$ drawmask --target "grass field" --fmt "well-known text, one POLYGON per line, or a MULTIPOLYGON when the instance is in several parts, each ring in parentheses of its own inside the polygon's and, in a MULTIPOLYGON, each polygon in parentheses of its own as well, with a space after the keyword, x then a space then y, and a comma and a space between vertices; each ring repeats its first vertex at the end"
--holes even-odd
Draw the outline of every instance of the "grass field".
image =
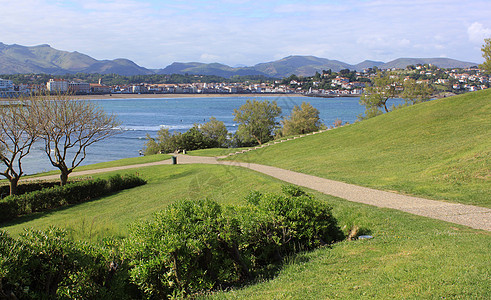
MULTIPOLYGON (((148 163, 160 161, 172 158, 170 155, 162 154, 156 154, 152 155, 139 157, 128 158, 111 161, 93 164, 80 166, 75 169, 74 172, 81 171, 89 170, 106 168, 131 165, 148 163)), ((31 178, 44 176, 48 175, 59 174, 60 172, 58 169, 53 171, 52 171, 26 176, 22 178, 31 178)), ((5 180, 2 181, 6 184, 9 183, 5 180)))
POLYGON ((136 172, 148 181, 147 185, 123 191, 108 197, 50 212, 36 214, 17 219, 13 224, 3 224, 3 228, 14 234, 21 232, 26 226, 41 229, 53 225, 68 228, 75 239, 84 239, 95 242, 108 235, 124 236, 128 225, 133 221, 147 218, 160 209, 179 199, 195 199, 208 197, 225 204, 236 204, 252 189, 268 190, 280 187, 280 181, 248 170, 233 167, 215 166, 185 165, 170 165, 168 166, 158 166, 94 175, 93 177, 105 178, 115 173, 123 174, 136 172))
MULTIPOLYGON (((265 279, 241 289, 218 293, 208 296, 217 298, 294 299, 318 299, 337 298, 348 299, 370 297, 381 299, 426 298, 462 298, 487 299, 490 293, 489 282, 491 270, 489 265, 491 241, 490 233, 400 212, 354 203, 318 193, 313 193, 320 199, 329 203, 333 208, 333 213, 346 233, 354 224, 375 237, 370 240, 344 241, 327 248, 291 257, 274 278, 265 279)), ((107 236, 125 237, 129 223, 148 218, 156 211, 179 199, 195 199, 208 197, 226 205, 237 205, 243 203, 243 197, 253 190, 279 192, 282 184, 279 180, 241 168, 216 165, 165 165, 138 169, 138 173, 149 181, 147 185, 124 191, 104 198, 54 211, 19 219, 13 224, 4 225, 2 229, 14 234, 21 232, 25 227, 44 228, 54 225, 69 229, 73 238, 96 242, 107 236)), ((105 178, 111 174, 101 174, 105 178)))
POLYGON ((245 149, 249 149, 249 147, 245 147, 243 148, 215 148, 207 149, 195 150, 187 152, 186 153, 186 154, 194 156, 203 156, 212 157, 223 156, 240 151, 245 149))
MULTIPOLYGON (((355 225, 375 238, 368 240, 345 241, 289 258, 273 278, 263 278, 245 287, 214 293, 202 297, 224 299, 444 299, 491 299, 491 238, 490 233, 389 209, 382 209, 312 192, 317 198, 330 204, 345 233, 355 225)), ((418 105, 359 123, 324 133, 275 145, 239 156, 245 160, 274 165, 307 173, 381 188, 475 204, 489 206, 490 104, 491 90, 418 105)), ((72 238, 96 243, 106 236, 126 237, 129 224, 144 219, 178 199, 191 199, 210 198, 227 205, 240 205, 250 190, 279 192, 283 182, 247 169, 221 165, 163 165, 116 172, 120 174, 136 172, 148 181, 147 185, 127 190, 89 202, 18 219, 9 224, 0 224, 1 228, 15 235, 27 227, 42 229, 52 225, 69 229, 72 238)), ((169 157, 155 156, 113 162, 108 165, 136 164, 169 157)), ((105 178, 112 174, 108 173, 92 176, 105 178)), ((208 150, 208 155, 215 156, 216 150, 208 150)))
POLYGON ((435 199, 491 207, 491 89, 453 97, 436 100, 402 109, 361 122, 319 134, 233 156, 229 159, 270 165, 327 178, 385 190, 397 191, 435 199))

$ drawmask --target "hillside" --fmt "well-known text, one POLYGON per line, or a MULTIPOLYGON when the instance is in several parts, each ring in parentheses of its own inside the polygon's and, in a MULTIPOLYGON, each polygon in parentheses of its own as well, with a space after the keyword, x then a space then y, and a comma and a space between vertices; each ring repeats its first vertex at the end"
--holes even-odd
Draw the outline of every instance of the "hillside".
POLYGON ((473 63, 444 58, 401 58, 387 63, 367 60, 358 64, 353 65, 336 60, 332 60, 313 56, 289 56, 279 60, 257 64, 249 67, 242 66, 234 67, 219 63, 181 62, 175 62, 164 68, 151 70, 137 65, 129 59, 97 60, 87 55, 77 52, 68 52, 55 49, 48 45, 42 45, 30 47, 18 45, 7 45, 0 42, 0 74, 24 74, 31 73, 38 74, 42 73, 56 75, 81 72, 85 73, 114 74, 125 75, 172 74, 214 75, 228 78, 239 75, 259 75, 277 78, 287 77, 293 74, 300 76, 311 76, 318 72, 330 69, 337 72, 343 69, 357 70, 359 71, 376 66, 380 68, 404 68, 408 65, 425 64, 432 64, 445 68, 468 67, 478 65, 473 63))
POLYGON ((491 89, 448 98, 439 99, 402 109, 361 122, 319 134, 238 155, 232 159, 276 166, 322 177, 387 190, 393 190, 425 197, 491 207, 490 159, 491 155, 491 89))
POLYGON ((130 61, 125 59, 106 60, 100 61, 89 56, 78 52, 70 52, 57 50, 48 45, 43 45, 28 47, 17 45, 7 45, 0 42, 0 74, 33 73, 43 73, 57 75, 62 75, 68 73, 75 73, 79 72, 88 73, 99 73, 103 74, 116 73, 122 75, 139 75, 152 74, 153 72, 141 67, 130 61))
POLYGON ((404 68, 409 65, 413 65, 415 66, 419 64, 423 65, 426 64, 432 64, 440 68, 467 68, 473 66, 477 66, 477 63, 459 61, 457 60, 446 58, 401 58, 376 66, 379 68, 385 69, 396 68, 404 68))
POLYGON ((353 66, 339 61, 320 58, 313 56, 289 56, 276 61, 265 63, 261 63, 254 66, 255 69, 274 77, 286 77, 292 74, 299 76, 312 76, 316 71, 321 73, 324 70, 330 69, 337 72, 343 69, 348 69, 353 66))

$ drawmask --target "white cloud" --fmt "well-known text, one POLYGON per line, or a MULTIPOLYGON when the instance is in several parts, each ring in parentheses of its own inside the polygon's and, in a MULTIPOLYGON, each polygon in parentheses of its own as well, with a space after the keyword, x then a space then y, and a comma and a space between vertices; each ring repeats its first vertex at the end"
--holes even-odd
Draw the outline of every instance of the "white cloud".
POLYGON ((474 43, 483 43, 485 38, 491 38, 491 28, 487 28, 483 26, 484 25, 478 22, 473 22, 467 29, 468 36, 470 41, 474 43))
POLYGON ((367 59, 388 61, 400 57, 435 57, 443 53, 453 58, 479 62, 481 58, 480 50, 475 46, 469 46, 469 42, 481 44, 485 36, 491 34, 489 16, 491 5, 490 0, 474 0, 473 5, 481 9, 467 9, 468 4, 460 0, 373 0, 357 1, 353 0, 339 1, 311 0, 307 3, 301 0, 275 1, 224 0, 218 1, 180 0, 169 1, 147 0, 75 0, 69 1, 27 0, 1 1, 2 13, 0 17, 1 41, 8 44, 34 45, 47 43, 58 49, 85 53, 99 59, 128 58, 143 66, 150 68, 164 67, 174 61, 194 61, 217 62, 233 65, 240 64, 250 65, 294 54, 319 56, 354 63, 367 59))
POLYGON ((204 53, 200 56, 200 60, 204 62, 216 62, 219 58, 220 60, 220 56, 206 53, 204 53))

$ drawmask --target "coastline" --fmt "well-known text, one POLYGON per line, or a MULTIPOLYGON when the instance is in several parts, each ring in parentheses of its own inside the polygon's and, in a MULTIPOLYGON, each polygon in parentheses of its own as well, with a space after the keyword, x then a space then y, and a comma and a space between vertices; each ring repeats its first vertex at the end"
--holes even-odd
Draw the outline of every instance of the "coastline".
POLYGON ((74 99, 80 100, 103 99, 138 99, 175 98, 191 98, 230 97, 248 97, 252 98, 261 97, 279 97, 286 96, 303 97, 307 96, 300 94, 283 94, 279 93, 263 94, 264 93, 258 94, 117 94, 113 94, 102 94, 80 95, 76 95, 70 96, 74 99))

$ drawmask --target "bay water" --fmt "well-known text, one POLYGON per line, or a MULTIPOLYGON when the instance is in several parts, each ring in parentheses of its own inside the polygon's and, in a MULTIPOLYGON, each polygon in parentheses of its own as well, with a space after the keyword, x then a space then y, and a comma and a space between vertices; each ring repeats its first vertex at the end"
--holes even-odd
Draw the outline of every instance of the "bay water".
MULTIPOLYGON (((139 156, 139 151, 143 150, 147 134, 155 138, 161 126, 169 128, 171 132, 176 131, 182 132, 186 131, 196 123, 205 123, 212 117, 224 122, 230 132, 237 131, 237 125, 233 120, 233 112, 250 99, 274 101, 281 107, 283 116, 289 116, 295 104, 300 106, 302 102, 308 102, 319 111, 322 122, 328 126, 332 125, 336 119, 340 119, 343 123, 348 122, 353 123, 359 114, 363 113, 364 107, 360 105, 358 97, 344 97, 328 98, 293 96, 286 96, 216 97, 165 98, 147 99, 96 99, 90 100, 101 106, 106 112, 115 114, 122 123, 120 129, 121 133, 96 143, 87 148, 87 158, 81 163, 83 165, 139 156)), ((26 174, 32 174, 56 169, 51 165, 44 151, 44 144, 38 143, 27 157, 23 161, 23 168, 26 174)))

